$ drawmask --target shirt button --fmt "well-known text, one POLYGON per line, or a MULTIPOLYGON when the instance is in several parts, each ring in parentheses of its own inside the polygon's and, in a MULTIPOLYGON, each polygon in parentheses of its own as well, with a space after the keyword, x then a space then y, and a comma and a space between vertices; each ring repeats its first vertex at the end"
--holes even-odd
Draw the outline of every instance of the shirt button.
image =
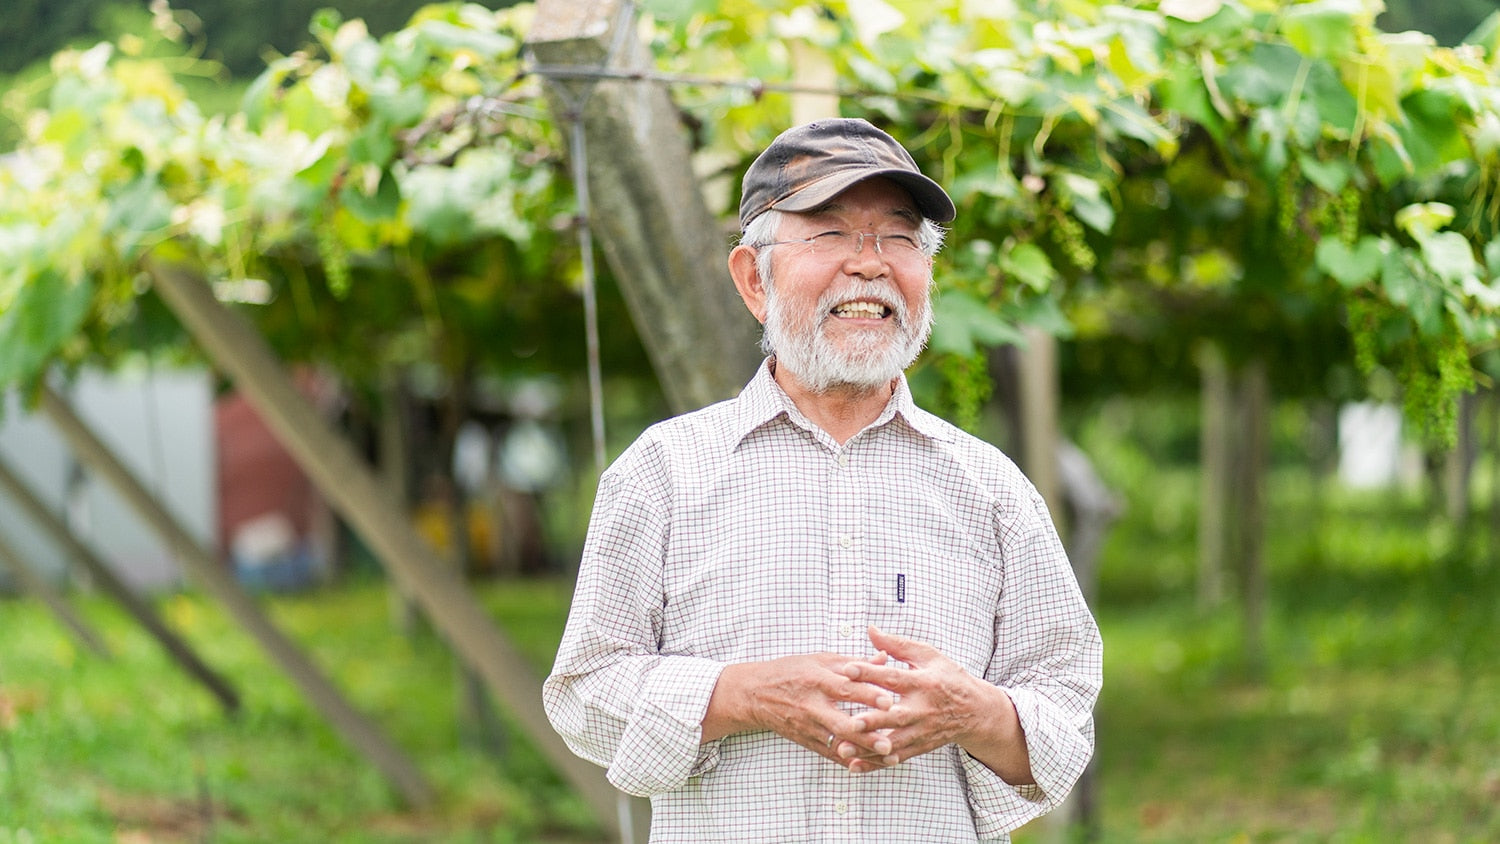
POLYGON ((847 813, 848 809, 848 804, 844 801, 840 800, 835 802, 833 807, 836 814, 843 815, 847 813))
POLYGON ((853 538, 849 535, 845 534, 840 536, 838 541, 841 547, 845 549, 850 549, 853 545, 853 538))
POLYGON ((849 460, 847 453, 839 453, 837 460, 839 467, 847 467, 849 460))
POLYGON ((845 623, 840 627, 840 631, 841 636, 848 638, 853 635, 853 626, 849 623, 845 623))

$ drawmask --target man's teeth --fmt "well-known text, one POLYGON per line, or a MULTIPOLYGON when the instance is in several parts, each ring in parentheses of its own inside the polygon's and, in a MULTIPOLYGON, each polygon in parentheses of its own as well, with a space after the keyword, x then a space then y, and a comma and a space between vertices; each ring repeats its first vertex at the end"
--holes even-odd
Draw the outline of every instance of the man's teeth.
POLYGON ((838 306, 833 309, 833 314, 840 317, 851 318, 871 318, 878 319, 883 318, 889 314, 889 310, 886 306, 872 302, 850 302, 838 306))

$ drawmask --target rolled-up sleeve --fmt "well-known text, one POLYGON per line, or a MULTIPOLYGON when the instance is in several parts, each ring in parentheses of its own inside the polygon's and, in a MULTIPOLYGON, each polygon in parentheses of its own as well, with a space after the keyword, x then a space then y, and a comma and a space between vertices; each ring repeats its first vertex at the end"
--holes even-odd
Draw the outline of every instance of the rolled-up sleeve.
POLYGON ((996 527, 1004 568, 1002 592, 995 620, 995 650, 984 677, 1006 690, 1013 701, 1025 736, 1035 785, 1010 785, 979 761, 964 753, 964 767, 972 798, 971 807, 980 838, 996 837, 1056 808, 1085 770, 1094 750, 1093 708, 1102 685, 1102 640, 1042 500, 1034 491, 1016 507, 997 502, 996 527))
MULTIPOLYGON (((624 792, 642 797, 675 789, 717 763, 717 743, 701 744, 701 723, 723 664, 709 659, 660 653, 663 557, 670 532, 670 490, 663 474, 648 469, 626 480, 621 472, 605 472, 597 495, 569 617, 552 672, 543 685, 544 704, 550 722, 574 753, 606 768, 609 781, 624 792)), ((640 457, 628 451, 622 460, 640 457)))

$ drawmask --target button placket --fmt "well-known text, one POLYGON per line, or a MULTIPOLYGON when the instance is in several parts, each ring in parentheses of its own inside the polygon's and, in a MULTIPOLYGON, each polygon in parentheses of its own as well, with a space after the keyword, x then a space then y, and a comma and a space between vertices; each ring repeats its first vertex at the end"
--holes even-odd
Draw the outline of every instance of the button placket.
POLYGON ((853 654, 863 652, 852 639, 865 627, 866 607, 866 563, 861 546, 863 541, 863 526, 866 514, 858 485, 857 472, 850 469, 850 454, 847 446, 833 454, 835 466, 829 474, 828 498, 831 547, 829 573, 830 598, 828 632, 830 636, 830 650, 853 654))

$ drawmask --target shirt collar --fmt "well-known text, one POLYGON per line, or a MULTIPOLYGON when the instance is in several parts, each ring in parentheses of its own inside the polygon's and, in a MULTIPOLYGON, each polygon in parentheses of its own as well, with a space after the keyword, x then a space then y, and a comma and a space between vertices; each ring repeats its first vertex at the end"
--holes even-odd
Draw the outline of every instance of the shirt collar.
MULTIPOLYGON (((736 446, 754 431, 783 415, 796 424, 815 428, 796 407, 790 398, 775 380, 771 370, 772 358, 767 358, 737 398, 732 441, 736 446)), ((898 376, 894 392, 889 402, 869 428, 880 428, 898 417, 913 431, 930 439, 945 441, 950 439, 947 431, 939 419, 916 406, 906 378, 903 374, 898 376)))

